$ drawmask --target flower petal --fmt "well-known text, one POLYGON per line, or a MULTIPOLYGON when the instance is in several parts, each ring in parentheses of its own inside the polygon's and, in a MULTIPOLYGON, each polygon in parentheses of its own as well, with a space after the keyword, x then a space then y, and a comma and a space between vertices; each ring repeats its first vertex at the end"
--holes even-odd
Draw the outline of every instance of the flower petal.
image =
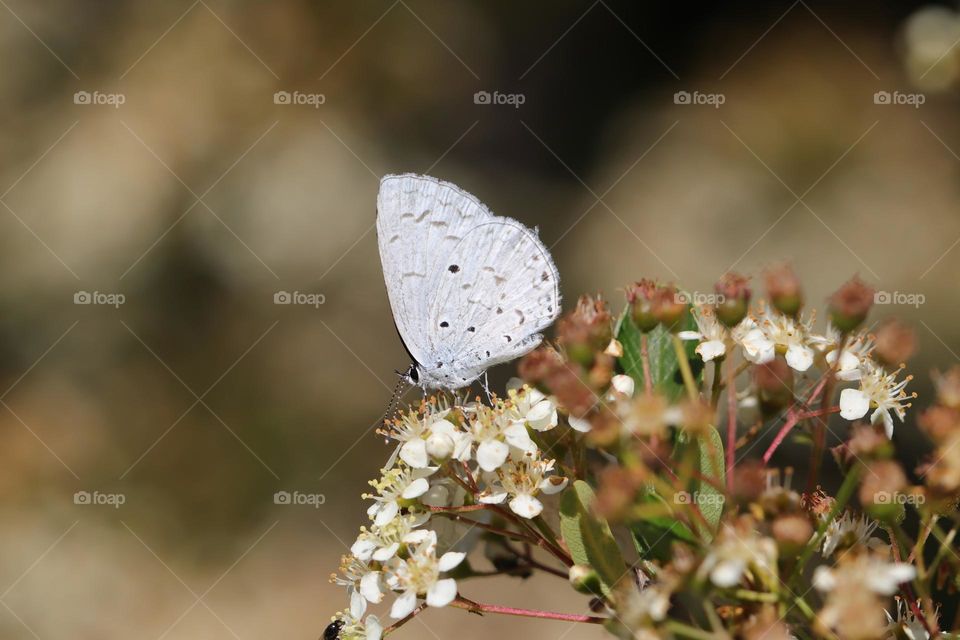
POLYGON ((506 460, 509 453, 509 447, 506 443, 495 440, 487 440, 479 445, 477 452, 477 460, 481 468, 485 471, 490 472, 494 471, 502 465, 506 460))
POLYGON ((545 495, 553 495, 562 491, 568 484, 569 479, 561 476, 549 476, 542 481, 539 488, 545 495))
POLYGON ((592 426, 589 420, 569 415, 568 420, 570 427, 579 432, 586 433, 592 431, 592 426))
POLYGON ((612 385, 616 391, 628 397, 632 397, 635 391, 635 381, 631 376, 622 374, 620 375, 615 375, 611 380, 612 385))
POLYGON ((374 519, 374 524, 378 526, 384 526, 393 520, 399 513, 399 505, 395 502, 382 503, 382 507, 378 510, 374 519))
POLYGON ((799 372, 804 372, 813 364, 814 354, 813 350, 806 346, 794 344, 789 347, 785 356, 785 360, 790 367, 799 372))
POLYGON ((380 588, 380 572, 374 571, 368 573, 361 578, 359 591, 364 598, 371 603, 375 604, 381 602, 383 598, 383 594, 380 588))
POLYGON ((407 591, 397 598, 392 605, 390 612, 390 617, 394 619, 400 619, 405 617, 411 613, 415 608, 417 599, 415 591, 407 591))
POLYGON ((447 605, 455 599, 458 591, 455 579, 444 579, 438 581, 428 588, 426 598, 428 606, 435 607, 443 607, 447 605))
POLYGON ((440 557, 438 561, 438 567, 441 572, 450 571, 459 565, 466 557, 466 553, 460 552, 447 552, 440 557))
POLYGON ((425 478, 419 478, 410 483, 402 493, 402 497, 405 499, 413 499, 421 496, 427 492, 430 486, 428 480, 425 478))
POLYGON ((400 450, 400 458, 412 468, 423 468, 428 466, 429 460, 426 448, 426 442, 419 438, 409 441, 403 444, 400 450))
POLYGON ((521 494, 510 500, 509 505, 510 509, 519 516, 530 519, 535 517, 542 512, 543 506, 541 502, 531 495, 527 494, 521 494))
POLYGON ((726 346, 722 340, 709 340, 698 345, 695 350, 705 362, 710 361, 725 354, 726 346))
POLYGON ((733 559, 719 562, 710 572, 710 578, 714 585, 722 588, 726 588, 734 586, 739 582, 745 568, 745 562, 741 559, 733 559))
POLYGON ((866 414, 869 409, 870 403, 869 399, 861 390, 849 388, 843 390, 840 396, 839 405, 841 410, 839 415, 848 420, 856 420, 861 418, 866 414))

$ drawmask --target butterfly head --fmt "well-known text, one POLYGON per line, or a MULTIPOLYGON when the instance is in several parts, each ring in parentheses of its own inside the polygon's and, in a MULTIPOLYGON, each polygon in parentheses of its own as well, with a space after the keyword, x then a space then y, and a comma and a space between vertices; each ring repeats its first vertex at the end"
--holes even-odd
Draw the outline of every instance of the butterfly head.
POLYGON ((420 368, 416 363, 412 363, 406 372, 400 374, 402 379, 412 386, 418 386, 421 381, 421 373, 420 368))

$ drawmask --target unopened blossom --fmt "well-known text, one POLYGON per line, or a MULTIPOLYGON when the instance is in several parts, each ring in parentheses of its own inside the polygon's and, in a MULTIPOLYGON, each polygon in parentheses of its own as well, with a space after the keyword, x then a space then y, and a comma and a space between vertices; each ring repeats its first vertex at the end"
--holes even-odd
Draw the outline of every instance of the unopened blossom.
POLYGON ((427 478, 436 471, 438 467, 428 467, 421 469, 412 469, 403 465, 389 470, 385 470, 381 478, 369 483, 378 492, 375 494, 363 494, 364 499, 374 499, 374 504, 368 509, 367 513, 377 526, 383 526, 399 514, 401 507, 400 502, 413 500, 419 498, 427 492, 430 486, 427 478))
POLYGON ((537 452, 528 452, 519 460, 510 462, 496 471, 496 480, 490 482, 487 490, 481 494, 480 501, 489 504, 501 503, 509 499, 508 505, 513 512, 524 518, 534 518, 542 512, 544 506, 536 496, 540 493, 551 495, 563 490, 567 484, 567 479, 553 474, 555 460, 542 460, 537 452))
POLYGON ((858 276, 854 276, 831 295, 828 301, 831 322, 842 332, 848 332, 853 330, 863 323, 874 303, 875 290, 861 280, 858 276))
POLYGON ((437 558, 437 540, 435 532, 429 531, 418 544, 414 545, 406 558, 397 558, 388 565, 386 583, 390 589, 400 594, 391 607, 390 616, 395 619, 400 619, 410 614, 416 607, 418 597, 424 597, 429 607, 444 607, 456 598, 458 590, 456 581, 451 578, 442 578, 440 574, 453 570, 462 562, 466 554, 461 552, 447 552, 437 558))
POLYGON ((902 583, 912 580, 916 574, 915 568, 909 564, 900 562, 890 562, 883 554, 862 552, 843 555, 835 567, 821 566, 816 569, 813 576, 813 583, 816 588, 827 595, 825 606, 818 614, 818 622, 824 627, 835 631, 840 637, 861 640, 873 639, 882 637, 886 626, 884 622, 884 605, 889 597, 896 593, 902 583))
POLYGON ((900 381, 896 379, 901 370, 888 373, 877 366, 871 364, 861 377, 859 389, 848 388, 841 392, 839 403, 841 416, 848 420, 857 420, 864 417, 872 407, 873 411, 869 420, 874 424, 882 423, 888 438, 892 438, 894 424, 890 413, 894 414, 903 422, 906 410, 910 405, 909 400, 915 397, 915 393, 909 395, 903 390, 913 377, 909 375, 900 381))
POLYGON ((699 342, 695 350, 700 355, 704 362, 723 357, 726 352, 726 340, 728 332, 725 326, 718 321, 715 314, 708 308, 695 308, 694 316, 698 329, 697 331, 682 331, 677 334, 682 340, 695 340, 699 342))
POLYGON ((796 316, 802 306, 803 300, 799 278, 789 264, 780 264, 767 269, 764 274, 768 297, 775 309, 787 315, 796 316))
POLYGON ((824 557, 830 557, 839 547, 844 549, 863 544, 867 544, 879 524, 864 515, 858 517, 851 515, 849 511, 845 511, 842 515, 833 519, 828 527, 823 540, 822 551, 824 557))
POLYGON ((755 523, 751 518, 744 516, 734 523, 725 523, 710 548, 700 567, 699 572, 702 577, 708 577, 715 586, 722 588, 734 587, 748 574, 754 575, 767 584, 776 584, 777 545, 774 540, 760 535, 755 531, 755 523))
POLYGON ((551 398, 534 388, 525 385, 517 389, 510 389, 508 393, 511 405, 510 410, 511 419, 540 432, 549 431, 558 425, 558 414, 555 400, 551 398))

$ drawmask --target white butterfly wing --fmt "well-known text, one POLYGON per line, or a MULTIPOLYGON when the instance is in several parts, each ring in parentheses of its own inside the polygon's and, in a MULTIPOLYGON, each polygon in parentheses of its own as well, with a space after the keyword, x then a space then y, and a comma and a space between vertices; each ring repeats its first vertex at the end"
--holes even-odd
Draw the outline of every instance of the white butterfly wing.
POLYGON ((381 181, 377 222, 380 253, 391 306, 401 339, 421 369, 421 383, 430 387, 457 388, 468 385, 490 366, 519 357, 536 347, 543 337, 538 333, 554 321, 560 311, 559 274, 547 250, 534 232, 513 219, 494 216, 480 201, 455 185, 426 176, 409 174, 384 177, 381 181))
POLYGON ((493 217, 471 229, 448 257, 429 315, 434 331, 441 335, 443 347, 435 361, 423 362, 425 380, 439 386, 456 387, 468 384, 490 366, 514 359, 534 349, 543 340, 540 332, 554 321, 560 309, 559 275, 549 253, 533 231, 511 218, 493 217))
POLYGON ((379 250, 389 299, 398 331, 408 351, 417 363, 426 363, 434 359, 441 346, 438 342, 441 338, 433 328, 427 315, 436 297, 440 277, 447 266, 445 257, 451 255, 469 230, 493 218, 488 209, 474 198, 454 185, 426 176, 406 174, 385 176, 379 185, 377 222, 379 250))

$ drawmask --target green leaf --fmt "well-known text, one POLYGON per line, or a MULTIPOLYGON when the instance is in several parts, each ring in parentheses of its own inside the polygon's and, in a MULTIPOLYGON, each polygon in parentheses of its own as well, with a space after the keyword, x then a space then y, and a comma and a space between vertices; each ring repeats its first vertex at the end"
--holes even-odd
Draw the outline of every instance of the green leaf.
POLYGON ((725 484, 725 471, 724 446, 718 431, 710 426, 707 435, 695 438, 693 442, 697 448, 697 458, 700 477, 694 479, 694 490, 700 510, 709 524, 711 529, 710 533, 715 532, 723 512, 725 495, 721 490, 703 478, 709 478, 722 488, 725 484))
POLYGON ((619 548, 606 521, 592 514, 591 507, 594 500, 593 490, 586 482, 578 480, 564 492, 560 506, 561 533, 575 563, 590 566, 598 573, 605 594, 610 593, 616 583, 626 574, 625 563, 619 548))
MULTIPOLYGON (((682 377, 670 332, 659 325, 647 334, 648 354, 652 386, 672 402, 678 400, 685 392, 682 377)), ((616 335, 623 348, 623 355, 619 360, 621 368, 636 381, 637 389, 644 389, 645 380, 642 356, 642 333, 634 323, 628 306, 620 316, 616 329, 616 335)), ((696 384, 700 383, 703 376, 704 362, 695 352, 696 342, 688 340, 685 344, 685 349, 696 384)), ((697 330, 696 321, 688 310, 682 325, 681 330, 697 330)))
MULTIPOLYGON (((640 557, 646 559, 650 558, 667 562, 671 557, 671 546, 674 541, 681 541, 695 546, 699 544, 696 535, 682 522, 668 515, 648 517, 630 524, 630 528, 635 547, 640 557)), ((649 493, 644 496, 643 502, 650 503, 657 502, 667 505, 663 497, 655 493, 649 493)))

